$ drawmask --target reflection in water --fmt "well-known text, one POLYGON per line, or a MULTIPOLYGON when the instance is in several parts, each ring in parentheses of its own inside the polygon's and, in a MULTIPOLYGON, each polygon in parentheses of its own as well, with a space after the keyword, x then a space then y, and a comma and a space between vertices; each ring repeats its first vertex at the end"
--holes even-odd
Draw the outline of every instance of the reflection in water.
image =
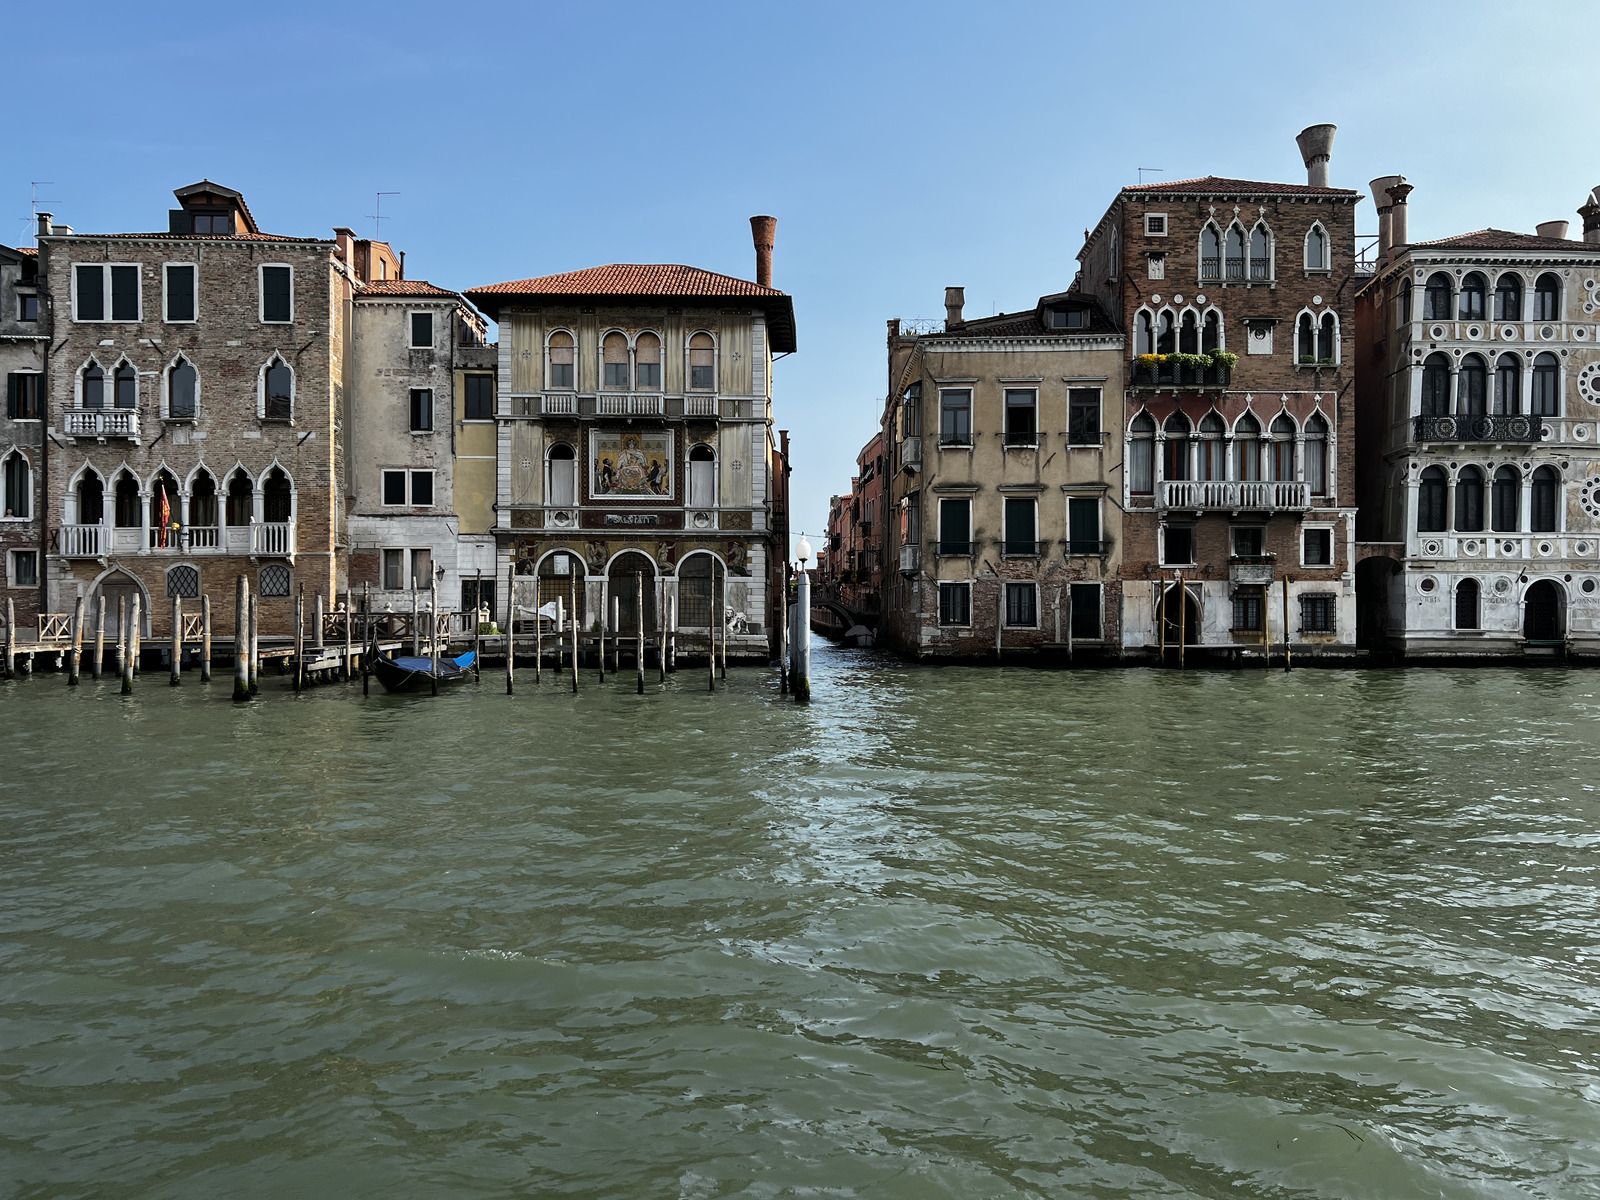
POLYGON ((235 709, 217 686, 64 689, 49 675, 0 686, 10 720, 0 792, 0 1106, 7 1181, 17 1194, 306 1195, 1119 1195, 1565 1197, 1600 1191, 1593 1127, 1600 921, 1594 885, 1597 677, 1565 671, 1192 673, 923 669, 817 647, 812 708, 783 704, 765 673, 737 672, 715 697, 694 676, 643 698, 619 687, 480 689, 431 700, 331 688, 235 709))

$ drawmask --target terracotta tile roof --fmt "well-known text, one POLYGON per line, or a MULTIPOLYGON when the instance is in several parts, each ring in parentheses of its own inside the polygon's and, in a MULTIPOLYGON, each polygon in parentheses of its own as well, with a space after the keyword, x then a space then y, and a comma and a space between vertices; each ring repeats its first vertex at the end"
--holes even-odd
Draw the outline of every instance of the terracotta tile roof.
POLYGON ((1600 245, 1565 239, 1552 238, 1488 228, 1446 238, 1412 244, 1412 248, 1447 248, 1497 250, 1550 250, 1593 253, 1600 252, 1600 245))
POLYGON ((1125 186, 1122 191, 1137 193, 1220 195, 1298 194, 1340 196, 1355 196, 1359 193, 1351 189, 1233 179, 1213 176, 1206 176, 1193 179, 1125 186))
POLYGON ((38 252, 36 247, 18 247, 14 249, 19 254, 31 256, 36 256, 38 252))
POLYGON ((542 302, 585 299, 620 302, 714 299, 745 300, 767 312, 772 351, 786 353, 797 349, 792 301, 787 293, 749 281, 679 264, 610 264, 603 266, 467 289, 463 295, 490 319, 498 321, 501 306, 518 301, 542 302))
POLYGON ((931 336, 956 338, 1057 337, 1067 338, 1120 332, 1115 323, 1108 318, 1093 297, 1079 293, 1060 293, 1041 298, 1039 308, 970 319, 960 326, 931 336), (1043 314, 1047 304, 1054 305, 1065 300, 1074 301, 1090 310, 1091 320, 1089 328, 1066 329, 1045 325, 1043 314))
POLYGON ((357 296, 419 296, 460 299, 460 293, 446 289, 442 289, 424 280, 377 280, 361 285, 357 296))
POLYGON ((469 295, 540 295, 703 297, 777 297, 785 293, 752 282, 682 265, 668 264, 610 264, 581 270, 490 285, 469 290, 469 295))

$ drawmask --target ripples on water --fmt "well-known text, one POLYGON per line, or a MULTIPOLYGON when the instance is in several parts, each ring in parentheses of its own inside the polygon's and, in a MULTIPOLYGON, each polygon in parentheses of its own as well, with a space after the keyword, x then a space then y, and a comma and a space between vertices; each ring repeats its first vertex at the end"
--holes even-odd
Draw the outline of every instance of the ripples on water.
POLYGON ((641 699, 627 678, 571 696, 549 681, 507 700, 497 681, 434 701, 329 688, 234 709, 223 682, 171 691, 153 674, 129 702, 89 683, 72 694, 52 675, 0 686, 0 1196, 833 1196, 1570 1197, 1600 1194, 1596 844, 1597 674, 1550 671, 1188 674, 920 669, 819 647, 812 708, 785 705, 766 672, 736 672, 714 698, 694 672, 641 699))

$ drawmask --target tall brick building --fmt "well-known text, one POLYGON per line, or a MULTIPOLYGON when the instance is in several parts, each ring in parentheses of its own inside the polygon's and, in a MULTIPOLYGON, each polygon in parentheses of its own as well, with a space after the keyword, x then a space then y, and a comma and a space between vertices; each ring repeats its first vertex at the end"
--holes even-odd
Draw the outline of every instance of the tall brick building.
POLYGON ((1122 188, 1079 252, 1082 290, 1096 297, 1126 332, 1131 355, 1122 421, 1128 442, 1119 498, 1123 508, 1121 565, 1124 647, 1148 654, 1179 642, 1231 660, 1259 653, 1263 640, 1292 642, 1297 653, 1347 654, 1356 641, 1353 569, 1354 497, 1353 312, 1358 280, 1355 219, 1358 191, 1330 186, 1326 174, 1334 127, 1314 125, 1299 136, 1309 178, 1303 185, 1208 177, 1122 188))
POLYGON ((40 491, 46 470, 44 430, 44 366, 50 325, 48 306, 42 302, 37 277, 37 255, 32 248, 11 249, 0 245, 0 374, 6 381, 6 408, 0 416, 0 576, 4 581, 4 594, 13 606, 19 626, 33 622, 40 610, 43 552, 40 491))
POLYGON ((331 595, 344 584, 342 423, 350 304, 358 282, 331 239, 263 233, 239 192, 204 180, 178 190, 162 232, 81 234, 44 225, 39 236, 39 283, 56 328, 45 370, 46 422, 53 446, 42 506, 49 523, 48 602, 52 611, 70 612, 78 595, 108 601, 108 626, 114 625, 118 600, 139 596, 147 635, 168 630, 172 597, 212 596, 214 619, 231 629, 235 577, 242 572, 262 599, 263 629, 289 630, 295 586, 331 595))

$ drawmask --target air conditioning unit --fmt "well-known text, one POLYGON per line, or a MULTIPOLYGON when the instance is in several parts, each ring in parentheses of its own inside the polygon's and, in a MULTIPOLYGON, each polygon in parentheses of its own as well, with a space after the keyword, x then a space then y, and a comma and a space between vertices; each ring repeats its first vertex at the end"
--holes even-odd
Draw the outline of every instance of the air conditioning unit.
POLYGON ((913 575, 917 573, 920 568, 920 546, 910 545, 900 547, 900 555, 899 568, 902 574, 913 575))
POLYGON ((905 437, 901 442, 900 455, 901 469, 908 472, 914 472, 921 468, 922 456, 922 440, 920 436, 905 437))

